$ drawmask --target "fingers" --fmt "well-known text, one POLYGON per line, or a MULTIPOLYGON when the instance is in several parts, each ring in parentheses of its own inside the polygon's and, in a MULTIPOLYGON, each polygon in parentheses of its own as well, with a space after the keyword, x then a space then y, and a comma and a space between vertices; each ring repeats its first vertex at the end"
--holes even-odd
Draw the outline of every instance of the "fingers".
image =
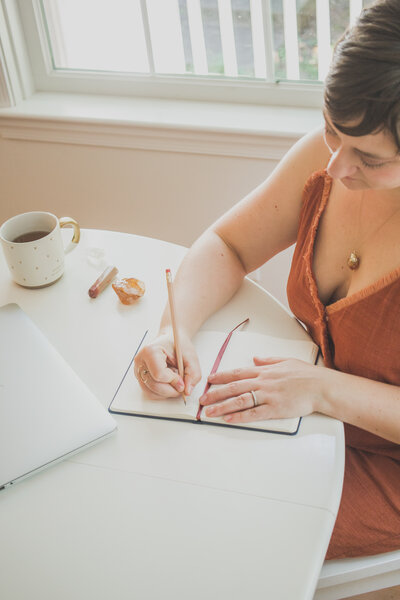
POLYGON ((212 417, 218 417, 230 414, 230 413, 239 412, 245 411, 247 409, 254 408, 254 400, 251 392, 247 392, 237 396, 217 403, 207 407, 205 412, 207 416, 212 417))
POLYGON ((236 424, 267 420, 275 417, 271 413, 271 408, 266 404, 262 404, 264 405, 240 412, 232 413, 224 416, 224 421, 236 424))
POLYGON ((271 365, 279 363, 284 361, 288 359, 277 357, 263 357, 265 358, 259 357, 255 357, 254 356, 253 361, 256 366, 260 366, 271 365))
MULTIPOLYGON (((212 404, 219 403, 227 399, 236 400, 239 406, 235 410, 241 410, 248 407, 240 405, 243 403, 242 397, 247 391, 251 397, 250 391, 256 387, 255 379, 244 379, 237 381, 232 381, 224 385, 212 387, 199 399, 200 404, 207 406, 212 404)), ((214 384, 214 379, 212 383, 214 384)))
POLYGON ((227 422, 232 423, 246 423, 254 421, 265 420, 277 417, 273 414, 277 408, 268 403, 264 393, 260 400, 261 392, 248 392, 213 405, 206 408, 206 416, 214 418, 221 417, 227 422))
MULTIPOLYGON (((181 392, 179 388, 183 388, 183 382, 177 373, 175 373, 170 369, 165 369, 171 372, 170 381, 163 382, 158 380, 156 374, 151 372, 146 363, 137 363, 134 368, 134 373, 140 386, 147 394, 151 394, 152 396, 161 398, 178 396, 181 392)), ((163 374, 163 378, 166 379, 165 374, 163 374)))
POLYGON ((189 397, 195 385, 199 382, 201 378, 201 374, 200 365, 196 354, 192 358, 191 362, 184 360, 184 392, 189 397))
POLYGON ((184 390, 184 382, 177 372, 171 364, 171 359, 166 349, 160 344, 155 343, 142 349, 135 359, 134 370, 135 375, 142 389, 148 393, 151 392, 156 396, 163 397, 171 397, 179 395, 184 390))
POLYGON ((194 350, 190 348, 190 344, 183 357, 184 367, 184 379, 179 374, 177 368, 175 355, 173 349, 173 342, 167 338, 160 337, 155 342, 145 347, 140 351, 135 359, 134 370, 135 375, 142 389, 148 394, 150 393, 156 397, 175 397, 185 392, 185 395, 190 395, 193 388, 200 379, 201 375, 199 363, 194 350))
POLYGON ((270 385, 265 377, 265 366, 269 364, 273 365, 284 360, 280 358, 266 358, 261 359, 255 358, 255 367, 238 368, 233 370, 214 374, 209 377, 209 381, 213 386, 199 400, 202 405, 206 407, 205 412, 206 416, 214 418, 223 417, 228 422, 249 422, 271 418, 271 413, 275 411, 268 401, 268 392, 270 385))
POLYGON ((315 370, 319 368, 295 359, 285 359, 277 357, 260 358, 256 357, 254 368, 239 369, 229 372, 221 373, 209 378, 209 383, 214 384, 200 399, 201 404, 205 406, 205 415, 212 418, 221 417, 229 423, 245 423, 253 421, 294 417, 310 414, 314 410, 313 399, 318 379, 315 370), (241 375, 246 378, 240 379, 241 375))
POLYGON ((217 372, 209 376, 208 379, 209 382, 214 385, 219 384, 226 384, 234 381, 238 381, 252 378, 257 376, 259 372, 256 368, 249 367, 247 368, 236 368, 229 371, 225 371, 217 372))
POLYGON ((260 373, 260 369, 256 367, 278 364, 288 359, 277 357, 268 357, 264 358, 258 357, 254 357, 253 360, 255 367, 237 368, 227 371, 216 372, 208 377, 209 382, 214 385, 224 384, 245 379, 256 378, 260 373))

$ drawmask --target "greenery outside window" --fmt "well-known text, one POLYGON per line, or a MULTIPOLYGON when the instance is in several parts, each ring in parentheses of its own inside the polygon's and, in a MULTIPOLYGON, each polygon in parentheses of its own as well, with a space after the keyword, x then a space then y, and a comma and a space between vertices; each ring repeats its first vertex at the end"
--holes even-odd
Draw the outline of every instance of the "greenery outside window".
POLYGON ((262 104, 303 106, 320 106, 321 84, 326 74, 333 46, 345 29, 372 0, 16 0, 32 67, 34 86, 37 91, 56 91, 156 97, 262 104))

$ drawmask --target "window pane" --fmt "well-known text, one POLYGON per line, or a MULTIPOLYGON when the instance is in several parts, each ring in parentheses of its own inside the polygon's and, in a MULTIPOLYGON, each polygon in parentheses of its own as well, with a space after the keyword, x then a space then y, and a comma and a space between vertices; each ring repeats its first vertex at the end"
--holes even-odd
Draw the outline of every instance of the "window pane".
POLYGON ((201 0, 201 12, 205 45, 207 58, 208 72, 216 74, 225 74, 222 52, 221 38, 218 7, 217 0, 201 0))
POLYGON ((275 79, 280 80, 286 78, 286 56, 284 40, 284 33, 283 10, 282 0, 271 0, 271 11, 273 35, 275 79))
POLYGON ((192 49, 191 42, 189 26, 189 18, 186 0, 179 0, 179 7, 182 32, 183 46, 184 50, 185 60, 186 72, 193 73, 194 69, 192 49))
POLYGON ((351 21, 355 20, 362 8, 371 5, 374 0, 271 0, 271 14, 272 18, 275 76, 278 80, 288 80, 299 79, 305 81, 323 81, 327 71, 334 46, 351 21))
POLYGON ((250 6, 250 0, 232 0, 233 23, 234 29, 237 60, 238 74, 247 77, 254 77, 254 60, 253 53, 252 28, 250 6))
POLYGON ((147 0, 147 9, 151 40, 155 71, 161 74, 182 74, 186 72, 179 6, 178 0, 147 0))
POLYGON ((299 73, 300 79, 307 80, 318 80, 318 57, 317 34, 316 11, 316 0, 312 0, 304 2, 304 0, 297 0, 297 7, 298 17, 297 21, 299 41, 299 73))
POLYGON ((148 72, 149 68, 140 4, 140 0, 81 0, 42 0, 53 61, 55 69, 79 69, 105 71, 140 72, 148 72))
POLYGON ((331 15, 330 26, 330 32, 332 43, 334 46, 338 40, 343 33, 347 26, 349 22, 350 18, 350 5, 348 0, 330 0, 330 11, 331 15))
POLYGON ((271 73, 273 64, 275 80, 321 81, 325 78, 334 45, 350 22, 354 21, 362 8, 371 4, 373 0, 41 0, 54 68, 65 69, 172 75, 209 76, 265 79, 267 70, 271 73))

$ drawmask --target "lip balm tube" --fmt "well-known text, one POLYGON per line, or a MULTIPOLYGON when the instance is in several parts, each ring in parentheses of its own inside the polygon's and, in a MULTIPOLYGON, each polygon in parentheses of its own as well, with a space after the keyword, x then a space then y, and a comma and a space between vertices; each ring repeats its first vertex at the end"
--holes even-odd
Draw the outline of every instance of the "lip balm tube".
POLYGON ((108 266, 104 271, 89 289, 88 293, 91 298, 96 298, 111 282, 118 273, 118 269, 113 266, 108 266))

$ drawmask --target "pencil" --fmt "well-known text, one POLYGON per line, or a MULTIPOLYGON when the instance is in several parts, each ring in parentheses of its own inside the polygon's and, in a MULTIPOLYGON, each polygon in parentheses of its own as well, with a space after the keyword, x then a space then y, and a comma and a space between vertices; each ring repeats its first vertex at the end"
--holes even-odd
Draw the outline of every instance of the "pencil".
MULTIPOLYGON (((171 273, 170 269, 166 269, 166 278, 167 284, 169 305, 171 317, 174 340, 174 344, 175 352, 177 360, 178 372, 184 382, 184 373, 183 362, 180 344, 179 339, 179 333, 176 318, 176 314, 174 296, 173 286, 171 273)), ((186 397, 183 391, 182 395, 185 405, 186 403, 186 397)))

